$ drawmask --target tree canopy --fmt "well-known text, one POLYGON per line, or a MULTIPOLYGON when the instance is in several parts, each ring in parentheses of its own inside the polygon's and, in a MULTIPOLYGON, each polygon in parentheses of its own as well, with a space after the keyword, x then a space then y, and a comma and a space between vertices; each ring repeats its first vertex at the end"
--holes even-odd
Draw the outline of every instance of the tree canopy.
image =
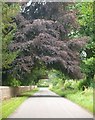
POLYGON ((10 44, 10 50, 15 51, 20 49, 20 53, 16 60, 15 60, 13 64, 15 69, 17 69, 18 73, 18 74, 22 72, 23 75, 27 71, 31 71, 36 60, 38 60, 43 61, 46 65, 48 67, 52 67, 56 69, 58 69, 69 75, 73 78, 78 78, 78 79, 82 77, 82 74, 80 68, 80 57, 79 53, 82 48, 84 47, 88 40, 88 38, 86 37, 77 38, 73 39, 69 39, 68 35, 70 34, 72 30, 77 30, 78 28, 78 24, 76 19, 76 15, 74 11, 69 11, 65 8, 69 5, 65 3, 62 4, 58 3, 45 3, 47 4, 39 3, 31 3, 31 5, 27 7, 27 6, 23 9, 25 9, 22 14, 17 15, 16 19, 16 23, 18 27, 18 29, 15 35, 14 40, 12 44, 10 44))
POLYGON ((19 8, 15 3, 10 4, 6 4, 3 8, 3 24, 2 22, 3 28, 3 47, 3 61, 3 71, 7 69, 8 73, 11 73, 13 77, 23 82, 27 79, 28 75, 31 79, 31 75, 36 74, 36 79, 34 75, 34 81, 38 81, 38 78, 44 75, 46 75, 45 70, 45 69, 49 69, 53 68, 59 70, 65 74, 69 76, 74 79, 79 79, 83 77, 84 77, 84 72, 87 76, 92 73, 93 73, 94 76, 94 71, 93 67, 95 58, 94 53, 95 53, 94 48, 93 32, 92 23, 93 25, 92 8, 93 4, 91 3, 66 3, 54 2, 56 3, 49 2, 43 3, 45 2, 31 2, 31 4, 30 5, 26 3, 25 3, 20 12, 16 15, 17 12, 16 9, 19 8), (81 54, 82 50, 88 55, 86 56, 81 58, 81 54), (42 68, 43 72, 39 72, 42 74, 40 74, 36 71, 42 70, 39 68, 42 68), (7 12, 9 8, 10 13, 6 14, 7 12), (12 13, 11 15, 11 10, 13 10, 14 9, 13 15, 12 13), (46 66, 44 70, 42 66, 46 66), (88 5, 88 8, 85 7, 88 5), (82 65, 81 63, 82 60, 82 65))

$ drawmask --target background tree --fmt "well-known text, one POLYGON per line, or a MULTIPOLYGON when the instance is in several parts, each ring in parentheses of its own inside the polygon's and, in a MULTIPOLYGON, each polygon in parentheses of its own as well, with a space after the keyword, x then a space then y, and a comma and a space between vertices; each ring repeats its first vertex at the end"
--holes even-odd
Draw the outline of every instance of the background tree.
POLYGON ((76 6, 76 8, 77 8, 79 12, 78 16, 78 20, 80 24, 80 29, 79 31, 80 35, 84 36, 85 35, 90 37, 90 41, 89 42, 85 47, 83 50, 85 51, 87 55, 85 59, 85 60, 82 61, 82 66, 81 64, 84 73, 86 74, 87 81, 91 81, 89 80, 94 79, 95 71, 95 42, 94 33, 95 35, 94 28, 94 11, 95 13, 94 8, 94 2, 86 2, 84 3, 80 3, 82 4, 78 3, 76 6))
POLYGON ((19 4, 13 3, 14 4, 8 3, 3 3, 2 6, 2 65, 3 75, 3 79, 2 83, 4 84, 7 83, 3 81, 8 78, 8 76, 9 72, 8 74, 6 73, 10 70, 8 69, 11 69, 11 64, 14 60, 16 57, 18 53, 19 52, 14 52, 10 51, 8 47, 9 47, 9 45, 12 41, 14 37, 17 27, 16 28, 16 23, 14 21, 14 17, 16 16, 20 9, 19 4))

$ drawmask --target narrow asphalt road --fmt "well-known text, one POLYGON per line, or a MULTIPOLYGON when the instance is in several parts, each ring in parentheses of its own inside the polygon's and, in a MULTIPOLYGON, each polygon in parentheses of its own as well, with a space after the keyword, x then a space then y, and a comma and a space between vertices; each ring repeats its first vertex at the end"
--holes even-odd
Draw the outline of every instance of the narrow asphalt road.
POLYGON ((8 117, 11 118, 93 118, 93 115, 92 115, 88 112, 79 106, 72 102, 64 98, 60 97, 56 94, 53 92, 52 92, 46 88, 40 88, 40 90, 28 99, 23 103, 22 104, 11 116, 8 117))

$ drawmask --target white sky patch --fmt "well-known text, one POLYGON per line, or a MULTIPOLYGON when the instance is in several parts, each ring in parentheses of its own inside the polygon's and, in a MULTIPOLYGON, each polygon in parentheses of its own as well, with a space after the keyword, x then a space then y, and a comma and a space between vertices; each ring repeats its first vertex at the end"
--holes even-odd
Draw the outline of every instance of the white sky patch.
POLYGON ((87 55, 88 54, 84 51, 82 51, 81 55, 82 57, 86 57, 87 55))
POLYGON ((34 13, 37 13, 38 9, 37 7, 36 10, 35 9, 34 13))
POLYGON ((23 13, 25 10, 25 8, 23 8, 22 11, 23 13))
POLYGON ((29 9, 26 11, 29 12, 29 9))
POLYGON ((26 6, 27 6, 27 7, 31 5, 32 1, 33 0, 29 0, 29 1, 26 6))

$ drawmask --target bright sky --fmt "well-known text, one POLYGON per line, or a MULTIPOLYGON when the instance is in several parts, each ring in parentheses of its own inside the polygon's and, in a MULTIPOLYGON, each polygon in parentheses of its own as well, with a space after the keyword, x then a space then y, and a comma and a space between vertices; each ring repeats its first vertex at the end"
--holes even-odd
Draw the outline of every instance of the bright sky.
POLYGON ((27 2, 27 6, 30 6, 32 2, 32 0, 29 0, 28 4, 27 2))

